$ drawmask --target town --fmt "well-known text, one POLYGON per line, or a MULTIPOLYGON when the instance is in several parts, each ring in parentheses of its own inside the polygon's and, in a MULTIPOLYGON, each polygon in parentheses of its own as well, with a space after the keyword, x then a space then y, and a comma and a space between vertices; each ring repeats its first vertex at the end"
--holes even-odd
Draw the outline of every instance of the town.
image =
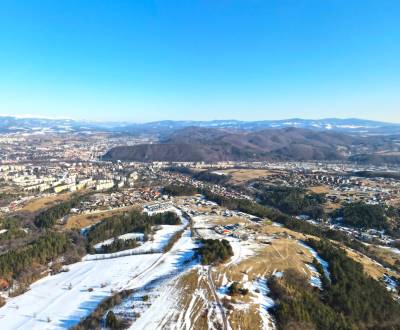
MULTIPOLYGON (((222 325, 226 322, 238 327, 245 326, 251 320, 258 320, 266 327, 274 327, 276 322, 270 311, 273 305, 265 277, 278 278, 295 268, 306 276, 311 287, 324 290, 325 275, 329 278, 328 264, 308 242, 319 235, 340 243, 351 259, 361 263, 368 274, 383 285, 394 301, 400 300, 400 237, 398 228, 381 224, 363 226, 353 225, 346 211, 350 207, 370 208, 382 210, 384 218, 394 222, 400 202, 400 181, 397 167, 364 165, 342 162, 199 162, 103 162, 102 157, 106 150, 123 139, 107 134, 73 136, 73 143, 53 144, 35 135, 1 139, 1 148, 7 155, 0 163, 0 251, 3 256, 23 248, 24 244, 35 241, 49 229, 57 235, 70 235, 78 251, 58 258, 29 270, 19 271, 18 275, 0 276, 0 296, 6 303, 0 311, 0 319, 9 315, 6 310, 23 310, 36 289, 32 286, 37 278, 49 279, 36 290, 49 290, 46 285, 53 286, 54 296, 67 297, 64 292, 56 290, 54 279, 61 278, 68 291, 76 292, 78 301, 85 298, 77 292, 94 294, 97 290, 106 300, 110 289, 114 295, 128 294, 126 302, 109 306, 118 320, 140 327, 144 319, 140 314, 146 315, 166 297, 156 287, 143 286, 140 296, 130 293, 136 281, 130 279, 128 270, 124 270, 122 281, 134 281, 126 287, 120 282, 108 282, 115 274, 112 267, 109 273, 74 282, 71 278, 83 269, 101 267, 103 262, 112 261, 116 270, 127 257, 133 264, 140 258, 149 259, 142 265, 148 267, 162 257, 172 261, 164 270, 159 264, 160 287, 171 287, 180 292, 194 280, 201 284, 181 297, 174 296, 174 306, 178 303, 190 308, 187 294, 191 295, 196 303, 208 308, 206 319, 190 320, 201 328, 218 314, 216 322, 222 325), (227 241, 233 254, 227 264, 203 265, 194 259, 202 243, 227 241), (263 311, 244 294, 231 298, 232 285, 239 286, 239 292, 246 292, 269 307, 263 311), (182 223, 169 225, 159 221, 168 214, 178 214, 182 223), (145 215, 150 223, 158 221, 159 225, 128 225, 129 221, 139 221, 145 215), (12 149, 20 140, 29 145, 25 148, 12 149), (126 308, 135 301, 133 314, 126 308), (108 226, 107 235, 102 234, 102 225, 108 226), (246 309, 248 318, 239 321, 246 309), (178 262, 180 255, 188 255, 178 262), (87 148, 95 140, 94 147, 87 148)), ((34 311, 24 322, 35 324, 43 319, 50 324, 59 324, 59 314, 37 317, 34 311)), ((73 324, 84 327, 95 316, 71 310, 73 324)), ((142 143, 152 138, 127 138, 124 143, 142 143)), ((203 263, 211 257, 203 256, 203 263)))

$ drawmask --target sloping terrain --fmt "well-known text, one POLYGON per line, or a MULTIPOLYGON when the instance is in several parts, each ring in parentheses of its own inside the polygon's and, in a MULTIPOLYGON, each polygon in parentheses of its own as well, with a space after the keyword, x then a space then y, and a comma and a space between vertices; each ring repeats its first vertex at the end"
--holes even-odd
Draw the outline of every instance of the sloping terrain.
POLYGON ((396 151, 399 147, 392 136, 371 136, 367 137, 346 135, 341 133, 326 131, 319 131, 295 128, 273 129, 267 129, 255 132, 209 128, 189 127, 173 133, 158 144, 145 144, 133 146, 114 147, 102 159, 107 160, 154 161, 226 161, 230 160, 237 161, 280 160, 336 160, 347 159, 350 155, 363 154, 371 154, 378 152, 396 151))

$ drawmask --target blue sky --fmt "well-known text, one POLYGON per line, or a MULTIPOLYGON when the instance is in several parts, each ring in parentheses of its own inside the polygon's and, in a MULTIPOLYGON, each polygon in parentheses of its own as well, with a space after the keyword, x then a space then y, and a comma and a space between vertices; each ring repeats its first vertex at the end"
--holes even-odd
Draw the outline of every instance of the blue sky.
POLYGON ((400 122, 400 1, 302 0, 218 0, 102 1, 76 0, 60 1, 0 0, 0 114, 33 115, 99 120, 123 120, 139 122, 168 119, 239 119, 246 120, 291 118, 355 117, 400 122))

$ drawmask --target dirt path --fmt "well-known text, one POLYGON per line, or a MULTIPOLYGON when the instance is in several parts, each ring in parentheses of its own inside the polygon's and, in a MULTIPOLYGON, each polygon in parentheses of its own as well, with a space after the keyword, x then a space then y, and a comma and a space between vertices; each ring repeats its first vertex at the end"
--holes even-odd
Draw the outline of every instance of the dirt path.
POLYGON ((226 330, 228 329, 228 325, 226 316, 222 305, 216 292, 215 286, 213 281, 212 279, 211 272, 212 268, 213 267, 209 266, 208 271, 208 278, 213 294, 221 313, 223 321, 223 329, 226 330))

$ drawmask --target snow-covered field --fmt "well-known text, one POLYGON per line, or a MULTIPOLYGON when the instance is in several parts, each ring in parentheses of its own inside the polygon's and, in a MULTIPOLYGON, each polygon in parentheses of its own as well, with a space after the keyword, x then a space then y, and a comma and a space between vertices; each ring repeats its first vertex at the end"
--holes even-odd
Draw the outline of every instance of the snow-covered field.
POLYGON ((14 298, 10 298, 5 306, 0 309, 0 329, 48 329, 67 328, 78 322, 82 318, 91 312, 103 298, 111 295, 111 290, 120 290, 126 287, 132 279, 153 265, 163 255, 159 254, 146 254, 117 258, 108 260, 82 261, 69 266, 69 271, 52 276, 48 276, 31 285, 31 290, 14 298), (89 292, 90 287, 93 291, 89 292))
MULTIPOLYGON (((31 285, 31 289, 27 292, 14 298, 8 298, 6 305, 0 309, 0 329, 55 329, 68 328, 77 323, 95 309, 99 302, 116 291, 127 289, 141 288, 158 279, 165 279, 177 274, 188 266, 193 258, 195 244, 190 235, 190 231, 186 230, 182 236, 168 253, 147 253, 151 251, 161 251, 172 235, 183 228, 188 222, 184 219, 183 224, 176 226, 163 226, 154 234, 154 241, 147 241, 141 246, 135 249, 135 254, 131 255, 120 253, 97 255, 88 255, 79 262, 68 266, 69 271, 52 276, 47 276, 31 285)), ((166 291, 152 302, 149 312, 144 312, 138 321, 142 324, 147 324, 146 328, 153 328, 155 318, 168 312, 170 305, 174 300, 173 294, 166 291), (152 313, 153 308, 158 312, 152 313)))
POLYGON ((140 317, 131 327, 131 329, 163 329, 163 320, 169 320, 172 315, 181 313, 178 305, 180 292, 177 291, 173 285, 174 281, 178 275, 182 275, 186 271, 194 266, 196 262, 191 262, 194 255, 195 242, 191 239, 190 231, 188 229, 182 237, 174 246, 170 253, 165 254, 163 259, 156 268, 144 277, 140 278, 131 285, 132 288, 144 286, 144 281, 148 282, 158 282, 155 290, 152 291, 151 304, 148 309, 142 312, 140 317))
POLYGON ((270 291, 267 284, 267 279, 259 278, 253 282, 253 288, 255 297, 254 300, 259 306, 260 314, 263 324, 263 330, 275 329, 275 325, 274 321, 268 310, 274 306, 274 300, 268 296, 270 291))
MULTIPOLYGON (((103 254, 99 254, 87 255, 82 259, 86 261, 93 260, 108 259, 125 256, 148 253, 161 253, 163 249, 166 245, 173 234, 183 229, 184 225, 161 225, 159 229, 155 232, 152 238, 145 242, 141 245, 135 248, 121 251, 113 253, 103 254)), ((104 245, 104 242, 100 243, 104 245)))

